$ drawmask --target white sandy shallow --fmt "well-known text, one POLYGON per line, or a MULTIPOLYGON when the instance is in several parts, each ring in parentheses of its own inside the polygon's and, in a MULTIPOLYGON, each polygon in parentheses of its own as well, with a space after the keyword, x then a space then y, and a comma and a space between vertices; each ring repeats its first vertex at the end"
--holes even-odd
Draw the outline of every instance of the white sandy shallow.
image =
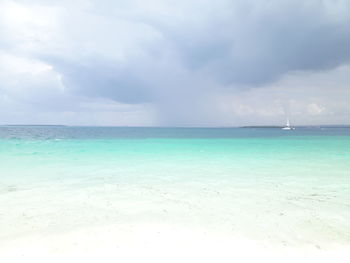
POLYGON ((186 184, 186 187, 161 185, 136 185, 96 184, 71 188, 50 183, 22 190, 5 192, 0 199, 0 262, 10 263, 15 262, 148 262, 311 262, 350 262, 350 245, 348 241, 348 225, 346 210, 337 208, 335 202, 329 203, 311 199, 292 199, 289 203, 289 192, 264 190, 255 188, 254 193, 238 187, 226 189, 223 185, 206 184, 206 188, 186 184), (329 211, 326 215, 320 211, 329 211))
POLYGON ((260 243, 250 240, 217 233, 209 233, 202 230, 188 229, 176 226, 155 224, 140 224, 131 228, 119 225, 115 226, 88 228, 67 233, 44 236, 29 236, 1 243, 0 257, 2 262, 345 262, 350 262, 350 248, 345 246, 325 250, 312 247, 293 248, 260 243))
POLYGON ((318 262, 350 262, 350 221, 348 181, 338 181, 324 180, 316 184, 301 177, 288 179, 280 179, 267 177, 257 181, 254 177, 222 178, 191 177, 177 180, 174 174, 161 177, 149 176, 135 181, 112 176, 102 176, 97 169, 97 176, 75 177, 52 180, 24 180, 18 175, 17 182, 0 184, 0 262, 46 262, 155 262, 318 262))

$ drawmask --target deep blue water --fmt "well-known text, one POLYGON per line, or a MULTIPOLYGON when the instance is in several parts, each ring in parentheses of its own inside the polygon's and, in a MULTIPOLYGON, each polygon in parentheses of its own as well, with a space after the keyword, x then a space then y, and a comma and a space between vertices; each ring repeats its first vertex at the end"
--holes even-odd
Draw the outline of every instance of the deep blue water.
POLYGON ((34 140, 61 139, 102 139, 125 138, 133 139, 152 138, 238 138, 274 137, 303 136, 350 136, 350 127, 339 127, 335 128, 327 127, 299 127, 295 130, 287 131, 276 128, 172 128, 150 127, 83 127, 61 126, 0 126, 0 138, 5 139, 25 139, 34 140))

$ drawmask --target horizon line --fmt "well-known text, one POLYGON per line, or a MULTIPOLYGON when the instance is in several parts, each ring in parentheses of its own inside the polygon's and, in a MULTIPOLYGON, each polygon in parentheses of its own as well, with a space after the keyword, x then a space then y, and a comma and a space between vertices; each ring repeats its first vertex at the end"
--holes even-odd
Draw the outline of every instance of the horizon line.
MULTIPOLYGON (((280 128, 285 126, 283 125, 246 125, 228 126, 230 125, 224 126, 155 126, 147 125, 149 126, 118 125, 76 125, 56 124, 0 124, 0 127, 13 127, 17 126, 28 127, 32 126, 37 127, 46 127, 44 126, 53 127, 98 127, 125 128, 280 128)), ((302 125, 291 125, 294 127, 350 127, 350 124, 304 124, 302 125)))

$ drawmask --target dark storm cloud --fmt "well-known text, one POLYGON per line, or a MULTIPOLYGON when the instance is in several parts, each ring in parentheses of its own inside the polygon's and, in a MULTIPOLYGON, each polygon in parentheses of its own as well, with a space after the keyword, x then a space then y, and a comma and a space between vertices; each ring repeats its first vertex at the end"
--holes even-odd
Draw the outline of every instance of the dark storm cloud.
MULTIPOLYGON (((146 11, 133 13, 134 8, 145 8, 145 6, 126 6, 105 2, 110 10, 104 9, 99 15, 105 15, 110 22, 111 27, 101 34, 118 35, 119 31, 113 30, 113 21, 118 15, 129 22, 148 26, 161 35, 161 39, 156 40, 141 48, 148 58, 145 60, 143 55, 139 57, 133 54, 129 61, 99 60, 98 53, 88 62, 89 66, 82 66, 74 61, 65 66, 55 65, 63 75, 66 83, 75 90, 93 96, 104 96, 128 103, 148 102, 157 97, 152 95, 157 86, 165 84, 163 68, 159 71, 156 60, 160 60, 164 54, 171 53, 175 62, 179 61, 184 70, 209 76, 222 85, 236 85, 255 86, 274 81, 290 71, 309 70, 313 71, 331 69, 350 61, 350 3, 343 1, 273 1, 268 3, 261 1, 237 1, 230 3, 223 1, 218 1, 215 14, 195 0, 187 5, 178 7, 184 18, 159 16, 150 9, 146 11), (329 13, 328 9, 336 6, 340 9, 349 11, 345 17, 340 18, 335 14, 329 13), (119 8, 125 8, 129 12, 122 13, 119 8), (203 8, 203 14, 194 9, 203 8), (149 70, 153 67, 154 71, 149 70)), ((163 66, 167 71, 173 71, 175 66, 171 62, 163 66)), ((187 79, 180 78, 178 85, 186 85, 187 79)), ((100 4, 96 2, 94 7, 104 6, 100 4)), ((111 41, 118 41, 114 37, 111 41)), ((104 41, 110 41, 108 37, 104 41)))
POLYGON ((197 70, 203 70, 208 74, 212 74, 220 81, 225 83, 258 85, 275 80, 288 71, 301 70, 321 70, 333 68, 350 61, 350 2, 344 2, 340 8, 349 12, 347 16, 341 20, 335 16, 331 18, 327 12, 327 6, 320 1, 272 1, 276 6, 266 3, 266 8, 258 1, 246 1, 248 2, 240 14, 239 5, 228 6, 224 17, 216 16, 214 20, 195 28, 167 27, 159 26, 166 37, 173 42, 175 47, 188 67, 197 70), (260 3, 260 8, 255 4, 260 3))

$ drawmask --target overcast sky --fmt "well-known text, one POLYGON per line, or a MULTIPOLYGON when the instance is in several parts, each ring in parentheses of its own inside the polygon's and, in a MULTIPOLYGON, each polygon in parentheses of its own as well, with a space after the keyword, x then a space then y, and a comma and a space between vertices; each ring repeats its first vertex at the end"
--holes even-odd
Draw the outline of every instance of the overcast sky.
POLYGON ((288 114, 292 124, 350 124, 350 0, 118 0, 0 0, 0 124, 124 125, 135 126, 230 126, 261 124, 284 124, 288 114))

